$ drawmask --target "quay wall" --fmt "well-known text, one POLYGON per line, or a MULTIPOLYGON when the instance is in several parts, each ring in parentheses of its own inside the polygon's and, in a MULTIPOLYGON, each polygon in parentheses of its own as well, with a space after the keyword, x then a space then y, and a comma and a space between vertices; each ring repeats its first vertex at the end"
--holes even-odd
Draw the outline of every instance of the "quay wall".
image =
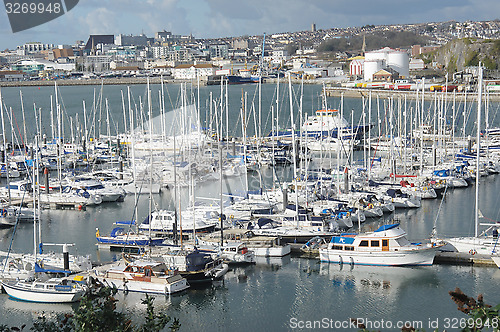
MULTIPOLYGON (((338 97, 343 96, 347 98, 359 98, 363 97, 368 98, 371 91, 372 98, 387 98, 392 97, 396 99, 400 98, 402 99, 406 98, 409 100, 414 100, 418 97, 416 91, 387 90, 377 89, 355 88, 329 87, 325 87, 325 94, 329 97, 338 97)), ((442 100, 443 96, 449 101, 453 101, 454 97, 457 102, 463 102, 467 97, 467 102, 473 102, 477 100, 477 92, 466 92, 468 93, 460 92, 435 92, 425 91, 424 96, 424 100, 433 100, 437 97, 438 100, 442 100)), ((488 93, 487 95, 489 100, 497 102, 500 101, 500 93, 488 93)), ((419 91, 418 98, 422 99, 422 91, 419 91)))
MULTIPOLYGON (((0 81, 0 87, 44 86, 54 86, 55 82, 60 86, 99 85, 122 85, 147 84, 148 77, 128 77, 126 78, 83 79, 61 79, 55 80, 15 81, 0 81)), ((387 98, 392 97, 396 99, 401 98, 405 98, 409 100, 414 100, 418 97, 416 91, 387 90, 379 89, 352 88, 325 86, 325 93, 327 97, 338 97, 343 96, 347 98, 368 98, 371 91, 372 98, 387 98)), ((477 94, 474 92, 455 92, 434 92, 426 91, 424 95, 424 100, 433 100, 437 97, 439 99, 445 98, 450 101, 454 99, 459 102, 468 101, 473 101, 477 100, 477 94)), ((185 80, 167 79, 163 78, 163 83, 168 84, 182 83, 189 82, 195 84, 199 84, 196 80, 185 80)), ((487 93, 489 101, 500 102, 500 93, 487 93)), ((162 80, 160 77, 150 77, 149 84, 160 84, 162 80)), ((323 80, 304 80, 303 84, 324 84, 323 80)), ((212 81, 200 80, 199 85, 219 84, 219 81, 212 81)), ((278 79, 267 79, 264 84, 275 84, 278 79)), ((293 79, 291 83, 300 84, 303 80, 293 79)), ((283 78, 279 82, 288 83, 288 79, 283 78)), ((422 92, 419 90, 418 99, 422 99, 422 92)))

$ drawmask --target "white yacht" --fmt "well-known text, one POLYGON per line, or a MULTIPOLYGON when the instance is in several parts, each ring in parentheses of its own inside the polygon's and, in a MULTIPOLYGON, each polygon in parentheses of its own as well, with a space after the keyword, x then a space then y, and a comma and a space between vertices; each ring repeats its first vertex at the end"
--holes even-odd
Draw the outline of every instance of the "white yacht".
POLYGON ((320 259, 323 262, 343 263, 348 264, 394 266, 405 266, 432 265, 435 255, 435 251, 445 244, 427 243, 428 244, 419 243, 410 243, 406 236, 406 232, 399 227, 399 223, 390 225, 384 225, 375 231, 362 234, 348 233, 332 237, 331 241, 326 246, 319 249, 320 259))

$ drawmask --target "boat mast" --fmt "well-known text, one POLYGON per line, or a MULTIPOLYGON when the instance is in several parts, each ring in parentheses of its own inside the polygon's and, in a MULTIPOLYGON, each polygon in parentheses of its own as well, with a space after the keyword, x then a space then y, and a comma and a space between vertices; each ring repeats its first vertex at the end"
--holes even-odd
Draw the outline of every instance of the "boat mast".
POLYGON ((6 141, 5 131, 4 116, 4 110, 2 94, 1 93, 1 88, 0 90, 0 111, 2 126, 3 149, 4 155, 3 154, 4 159, 3 162, 5 162, 6 168, 7 187, 8 189, 8 197, 9 205, 11 202, 10 183, 9 172, 9 168, 8 157, 6 141))
POLYGON ((479 192, 478 188, 479 184, 480 170, 480 133, 481 119, 482 97, 483 71, 481 61, 479 64, 478 94, 477 111, 477 123, 476 146, 476 179, 475 183, 476 187, 475 198, 475 237, 477 238, 478 234, 479 212, 479 192))
POLYGON ((298 206, 299 202, 298 197, 297 169, 297 157, 296 159, 297 154, 296 147, 295 128, 293 108, 293 99, 292 92, 291 75, 289 75, 289 96, 290 108, 291 130, 292 143, 293 161, 293 178, 295 189, 295 195, 296 199, 295 204, 296 213, 295 215, 297 223, 297 227, 298 229, 300 219, 298 215, 298 206))
POLYGON ((149 240, 148 245, 151 252, 151 235, 152 213, 152 197, 153 175, 153 129, 152 120, 153 122, 152 115, 152 104, 149 77, 147 83, 147 92, 148 104, 149 126, 149 132, 150 140, 149 144, 150 152, 150 180, 149 187, 150 185, 149 192, 149 228, 148 232, 149 240))

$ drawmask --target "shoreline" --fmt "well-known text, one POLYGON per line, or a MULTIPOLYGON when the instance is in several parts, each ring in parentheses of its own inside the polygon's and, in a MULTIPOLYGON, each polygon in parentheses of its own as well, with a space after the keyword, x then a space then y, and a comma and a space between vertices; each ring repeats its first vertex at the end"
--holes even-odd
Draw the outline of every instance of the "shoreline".
MULTIPOLYGON (((339 97, 343 96, 349 98, 368 98, 371 91, 372 99, 381 98, 387 98, 391 97, 395 98, 405 98, 411 100, 416 100, 417 96, 417 91, 386 90, 378 89, 356 88, 332 87, 325 87, 325 93, 327 97, 339 97)), ((477 92, 455 92, 457 93, 449 92, 435 92, 425 91, 424 96, 424 100, 428 101, 431 100, 442 100, 443 96, 447 101, 453 101, 454 99, 459 102, 464 102, 466 99, 468 103, 477 101, 477 92)), ((500 93, 487 93, 489 101, 500 102, 500 93)), ((422 98, 422 92, 420 90, 417 97, 421 100, 422 98)))
MULTIPOLYGON (((4 81, 0 82, 0 87, 29 87, 52 86, 56 83, 60 86, 106 85, 126 85, 147 84, 148 77, 130 77, 128 78, 81 79, 35 80, 37 81, 4 81)), ((405 98, 414 101, 417 97, 417 91, 386 90, 380 89, 352 88, 325 86, 325 96, 330 97, 363 98, 368 98, 371 91, 372 99, 381 98, 405 98)), ((466 93, 462 92, 447 92, 449 93, 425 91, 424 100, 432 100, 436 99, 441 100, 444 96, 447 101, 451 101, 455 100, 461 102, 467 101, 474 102, 477 98, 477 92, 471 92, 466 93)), ((163 84, 173 84, 188 83, 199 84, 196 80, 163 79, 163 84)), ((500 102, 500 93, 487 93, 489 101, 500 102)), ((303 84, 311 84, 322 85, 326 81, 317 79, 315 80, 306 80, 303 84)), ((150 84, 162 84, 162 77, 149 77, 150 84)), ((200 86, 217 85, 218 81, 212 81, 200 80, 200 86)), ((278 79, 269 79, 262 84, 275 84, 278 79)), ((292 84, 300 84, 302 80, 293 79, 292 84)), ((422 94, 419 90, 418 99, 422 99, 422 94)), ((280 82, 287 83, 287 79, 281 79, 280 82)))

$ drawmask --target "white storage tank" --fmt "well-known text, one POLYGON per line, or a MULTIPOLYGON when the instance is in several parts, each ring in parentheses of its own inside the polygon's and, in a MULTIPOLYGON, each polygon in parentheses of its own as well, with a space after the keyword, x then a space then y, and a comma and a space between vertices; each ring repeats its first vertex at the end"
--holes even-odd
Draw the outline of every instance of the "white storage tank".
POLYGON ((376 59, 367 61, 365 57, 364 66, 364 81, 368 82, 373 80, 373 74, 374 74, 380 70, 385 67, 385 60, 380 59, 376 59))
POLYGON ((364 77, 365 81, 371 81, 373 74, 377 71, 386 67, 386 66, 391 68, 398 72, 402 78, 407 78, 409 75, 409 57, 407 53, 395 50, 388 47, 378 50, 365 53, 365 73, 364 77), (373 72, 371 68, 375 67, 372 61, 384 61, 384 67, 377 67, 377 70, 373 72), (367 66, 370 67, 367 72, 367 66))
POLYGON ((387 61, 387 65, 391 68, 395 70, 400 74, 400 78, 408 78, 409 74, 409 57, 407 53, 393 50, 392 52, 388 53, 387 61))

